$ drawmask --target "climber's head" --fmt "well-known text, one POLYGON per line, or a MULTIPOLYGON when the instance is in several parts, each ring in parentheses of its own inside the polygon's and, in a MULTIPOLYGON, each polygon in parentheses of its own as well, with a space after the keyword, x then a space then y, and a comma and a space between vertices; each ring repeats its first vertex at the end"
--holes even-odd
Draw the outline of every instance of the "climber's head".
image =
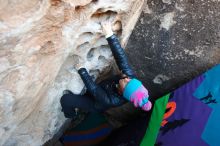
POLYGON ((148 91, 143 85, 140 81, 134 78, 133 79, 129 79, 127 76, 126 78, 122 79, 119 81, 120 87, 121 88, 123 92, 122 92, 124 97, 128 100, 134 103, 135 107, 141 107, 143 110, 148 111, 151 109, 152 105, 150 101, 148 100, 149 96, 148 91))

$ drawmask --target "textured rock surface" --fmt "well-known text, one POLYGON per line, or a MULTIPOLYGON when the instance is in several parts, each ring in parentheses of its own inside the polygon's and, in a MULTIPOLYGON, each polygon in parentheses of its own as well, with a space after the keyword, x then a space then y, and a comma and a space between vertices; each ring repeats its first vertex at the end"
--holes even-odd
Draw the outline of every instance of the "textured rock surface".
POLYGON ((150 90, 150 95, 154 97, 158 97, 175 88, 216 64, 220 62, 220 0, 149 0, 144 2, 143 11, 129 40, 126 51, 127 51, 130 61, 137 73, 144 83, 150 90))
POLYGON ((52 137, 63 123, 65 119, 60 110, 59 100, 64 89, 69 89, 78 94, 84 86, 73 66, 78 62, 85 67, 96 77, 103 69, 108 67, 112 59, 112 55, 108 47, 105 39, 100 30, 100 21, 110 20, 115 22, 114 28, 116 33, 121 36, 121 41, 124 46, 141 11, 143 0, 43 0, 0 0, 0 97, 0 145, 39 146, 52 137))

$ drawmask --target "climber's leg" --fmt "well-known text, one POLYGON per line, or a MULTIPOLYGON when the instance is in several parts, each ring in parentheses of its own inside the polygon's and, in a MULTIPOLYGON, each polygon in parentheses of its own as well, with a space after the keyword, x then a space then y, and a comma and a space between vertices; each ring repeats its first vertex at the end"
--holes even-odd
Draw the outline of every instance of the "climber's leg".
POLYGON ((75 112, 75 108, 78 108, 84 111, 93 112, 98 112, 95 108, 95 104, 93 99, 90 97, 86 95, 77 95, 70 92, 70 93, 65 94, 61 97, 60 102, 62 107, 62 111, 63 111, 66 118, 74 118, 76 114, 75 112))

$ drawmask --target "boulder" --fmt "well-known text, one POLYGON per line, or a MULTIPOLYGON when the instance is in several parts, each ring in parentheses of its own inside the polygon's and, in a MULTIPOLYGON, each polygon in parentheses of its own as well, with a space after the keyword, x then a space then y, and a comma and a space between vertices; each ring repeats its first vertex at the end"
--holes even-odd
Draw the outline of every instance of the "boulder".
POLYGON ((54 135, 66 120, 61 110, 60 100, 63 90, 68 89, 75 93, 80 93, 84 86, 75 68, 78 63, 84 67, 96 78, 103 70, 107 70, 113 61, 113 57, 102 32, 100 22, 105 21, 111 21, 114 25, 114 32, 118 35, 123 46, 125 46, 133 28, 141 12, 144 0, 12 0, 0 0, 0 96, 0 145, 6 146, 37 146, 41 145, 54 135))

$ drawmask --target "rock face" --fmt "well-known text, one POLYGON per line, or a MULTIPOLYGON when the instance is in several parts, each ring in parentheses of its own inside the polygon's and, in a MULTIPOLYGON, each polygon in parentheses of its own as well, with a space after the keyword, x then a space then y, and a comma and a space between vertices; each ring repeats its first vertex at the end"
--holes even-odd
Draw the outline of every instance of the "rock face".
POLYGON ((96 76, 104 69, 108 68, 113 58, 111 52, 107 46, 107 42, 101 32, 100 22, 108 20, 114 22, 114 26, 115 32, 120 36, 122 44, 125 45, 141 11, 143 0, 47 0, 0 0, 0 97, 0 145, 12 146, 13 145, 24 146, 28 145, 35 146, 41 145, 53 136, 65 120, 61 110, 59 100, 64 89, 72 90, 75 93, 79 93, 83 89, 83 84, 74 67, 78 63, 87 68, 92 75, 96 76))
POLYGON ((152 97, 158 97, 165 94, 169 91, 174 89, 185 82, 186 82, 198 75, 202 73, 209 68, 220 62, 220 4, 219 0, 149 0, 144 2, 143 11, 129 40, 126 51, 127 51, 130 61, 136 71, 138 76, 148 88, 152 97))

